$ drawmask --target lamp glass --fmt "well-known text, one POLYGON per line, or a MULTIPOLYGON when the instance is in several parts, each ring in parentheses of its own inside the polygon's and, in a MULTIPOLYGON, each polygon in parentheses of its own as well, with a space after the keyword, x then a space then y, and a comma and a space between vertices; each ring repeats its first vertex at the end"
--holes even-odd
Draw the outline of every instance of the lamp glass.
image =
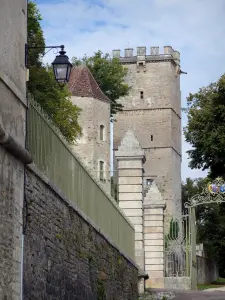
POLYGON ((68 71, 68 67, 67 64, 55 64, 54 66, 53 64, 55 77, 57 82, 66 82, 68 80, 67 75, 68 71))
POLYGON ((58 52, 61 54, 57 56, 56 57, 53 63, 52 62, 55 78, 56 80, 60 85, 64 84, 69 81, 72 65, 69 61, 68 56, 65 55, 65 51, 61 50, 63 51, 58 52))

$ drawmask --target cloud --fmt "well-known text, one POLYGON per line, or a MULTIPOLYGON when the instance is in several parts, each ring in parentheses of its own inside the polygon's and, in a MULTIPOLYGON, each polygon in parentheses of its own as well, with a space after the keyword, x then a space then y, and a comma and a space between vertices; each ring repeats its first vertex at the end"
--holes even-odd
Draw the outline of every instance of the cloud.
MULTIPOLYGON (((182 70, 189 73, 181 77, 182 106, 186 106, 186 98, 190 92, 196 92, 200 87, 205 86, 214 81, 225 72, 225 41, 224 37, 225 23, 225 0, 191 0, 187 1, 175 0, 81 0, 36 0, 43 17, 43 27, 47 45, 64 44, 69 57, 75 56, 80 57, 85 54, 89 55, 98 50, 111 53, 113 49, 121 49, 146 45, 148 52, 150 46, 159 46, 170 45, 181 53, 181 62, 182 70)), ((198 170, 189 170, 187 156, 185 152, 191 147, 183 141, 182 177, 201 175, 206 175, 198 170)), ((48 61, 54 60, 54 52, 44 58, 48 61)), ((183 114, 183 127, 186 123, 186 116, 183 114)))

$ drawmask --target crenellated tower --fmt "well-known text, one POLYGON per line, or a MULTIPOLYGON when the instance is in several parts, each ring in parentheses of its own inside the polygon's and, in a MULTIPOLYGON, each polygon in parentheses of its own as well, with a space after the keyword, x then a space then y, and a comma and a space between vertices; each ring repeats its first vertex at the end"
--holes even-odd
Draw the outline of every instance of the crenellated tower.
POLYGON ((147 186, 154 180, 159 188, 163 198, 166 202, 166 210, 171 213, 175 213, 180 212, 181 208, 181 103, 180 80, 180 55, 178 51, 174 51, 171 46, 165 46, 162 54, 160 54, 159 47, 151 47, 149 55, 145 47, 138 47, 135 55, 133 49, 125 49, 125 55, 122 57, 119 50, 113 50, 113 57, 119 58, 124 67, 128 67, 128 74, 125 80, 132 88, 129 95, 120 99, 119 102, 124 106, 123 111, 117 114, 114 126, 114 151, 117 151, 125 134, 128 130, 132 130, 144 151, 146 160, 144 166, 143 184, 147 186))

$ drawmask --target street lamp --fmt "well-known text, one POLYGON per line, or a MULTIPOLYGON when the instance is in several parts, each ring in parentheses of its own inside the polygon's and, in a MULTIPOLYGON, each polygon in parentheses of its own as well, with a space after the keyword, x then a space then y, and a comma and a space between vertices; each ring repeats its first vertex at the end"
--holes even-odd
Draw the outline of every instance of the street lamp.
POLYGON ((64 45, 56 46, 48 46, 44 47, 38 46, 30 46, 26 44, 25 47, 25 64, 28 69, 28 59, 29 49, 50 49, 44 55, 52 49, 56 49, 61 48, 61 49, 52 64, 55 78, 61 88, 62 87, 69 81, 72 65, 69 61, 69 59, 64 50, 64 45))
POLYGON ((56 56, 55 60, 52 63, 54 73, 56 81, 57 81, 60 86, 64 86, 69 80, 72 66, 72 64, 70 63, 67 55, 65 55, 64 46, 61 46, 61 51, 58 53, 61 55, 56 56))

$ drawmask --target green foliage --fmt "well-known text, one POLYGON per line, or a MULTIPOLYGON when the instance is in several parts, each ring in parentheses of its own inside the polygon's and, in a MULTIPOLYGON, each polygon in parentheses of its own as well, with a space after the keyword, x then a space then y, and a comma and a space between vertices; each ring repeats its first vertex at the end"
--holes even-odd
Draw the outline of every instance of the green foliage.
POLYGON ((85 56, 81 59, 74 57, 72 59, 72 65, 78 65, 85 64, 89 69, 97 82, 99 86, 104 93, 111 101, 111 116, 115 115, 117 112, 122 110, 123 106, 116 101, 121 97, 128 95, 130 89, 126 83, 124 83, 124 79, 126 76, 128 70, 121 65, 120 61, 116 58, 110 59, 109 54, 103 54, 100 50, 93 55, 93 56, 89 57, 85 56))
POLYGON ((193 149, 188 151, 191 160, 190 163, 190 167, 204 170, 209 169, 211 178, 219 177, 224 177, 225 173, 225 98, 225 76, 223 74, 217 82, 213 83, 206 87, 202 88, 196 94, 190 94, 187 100, 187 109, 183 109, 186 111, 188 119, 188 123, 184 131, 186 141, 192 145, 193 149))
POLYGON ((225 276, 225 207, 224 203, 220 204, 216 204, 206 205, 202 206, 197 219, 197 240, 199 243, 203 243, 207 250, 209 256, 216 260, 218 264, 220 276, 225 276))
POLYGON ((34 46, 39 47, 44 47, 41 49, 31 49, 29 50, 28 63, 33 66, 35 65, 40 67, 41 65, 40 56, 44 54, 45 41, 40 23, 42 19, 41 15, 37 7, 36 3, 33 3, 35 2, 29 0, 28 5, 28 13, 27 26, 28 34, 27 39, 28 45, 34 47, 34 46))
MULTIPOLYGON (((203 170, 210 169, 209 177, 213 178, 218 177, 224 177, 225 173, 225 88, 225 74, 217 82, 213 83, 206 87, 202 88, 195 94, 189 94, 186 111, 188 118, 188 123, 184 131, 186 141, 192 145, 193 149, 188 151, 191 160, 190 165, 191 168, 198 168, 203 170)), ((209 255, 218 263, 220 275, 225 276, 225 206, 223 202, 222 204, 207 204, 196 207, 197 235, 197 243, 203 243, 209 255)), ((182 188, 182 202, 187 202, 187 190, 190 198, 194 195, 201 193, 202 187, 206 185, 210 178, 204 179, 198 179, 194 180, 188 179, 182 188)))
MULTIPOLYGON (((203 189, 207 184, 210 180, 208 177, 206 178, 198 178, 196 179, 186 178, 186 181, 182 183, 182 196, 181 194, 182 202, 182 208, 183 212, 185 210, 184 206, 185 202, 189 202, 187 201, 192 198, 194 195, 199 194, 203 191, 203 189)), ((198 212, 198 208, 197 206, 197 210, 198 212)))
POLYGON ((28 91, 41 106, 43 109, 59 129, 69 143, 73 143, 81 134, 81 129, 78 123, 78 117, 81 110, 70 101, 70 94, 67 87, 60 88, 55 80, 53 72, 51 67, 42 65, 41 57, 44 53, 45 42, 42 30, 40 24, 41 16, 35 3, 29 0, 28 5, 28 45, 33 46, 44 47, 41 49, 29 49, 29 61, 28 59, 30 75, 29 73, 28 91))

